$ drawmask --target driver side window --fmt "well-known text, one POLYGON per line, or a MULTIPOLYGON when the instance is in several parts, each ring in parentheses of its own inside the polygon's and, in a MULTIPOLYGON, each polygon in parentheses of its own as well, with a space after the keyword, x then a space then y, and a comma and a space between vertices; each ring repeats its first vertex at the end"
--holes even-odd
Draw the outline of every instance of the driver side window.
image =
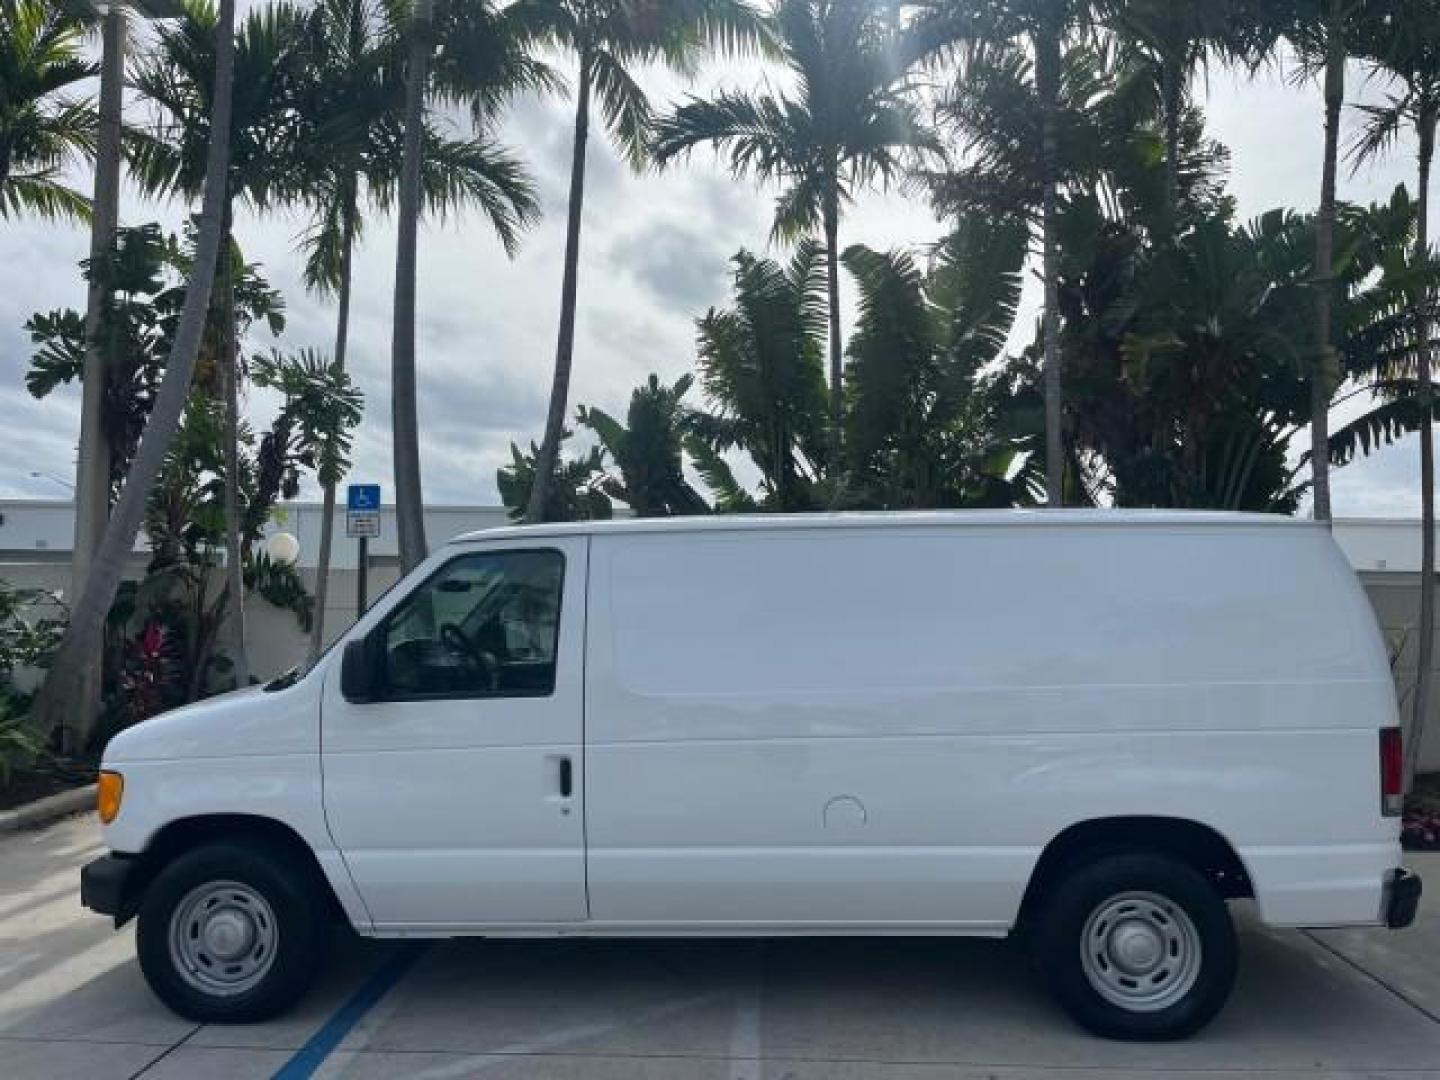
POLYGON ((450 561, 391 613, 382 630, 387 698, 544 696, 553 692, 564 564, 563 556, 551 550, 467 554, 450 561))

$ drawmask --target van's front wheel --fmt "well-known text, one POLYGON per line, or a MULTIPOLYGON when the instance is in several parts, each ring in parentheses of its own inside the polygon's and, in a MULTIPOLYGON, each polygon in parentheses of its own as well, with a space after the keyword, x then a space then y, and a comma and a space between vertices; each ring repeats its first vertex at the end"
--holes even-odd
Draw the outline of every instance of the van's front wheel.
POLYGON ((1036 959, 1049 986, 1076 1020, 1095 1033, 1113 1038, 1159 1040, 1187 1037, 1213 1019, 1229 996, 1237 968, 1234 930, 1224 901, 1205 877, 1184 863, 1152 853, 1105 856, 1070 873, 1045 899, 1033 928, 1036 959))
POLYGON ((150 884, 140 908, 137 929, 137 950, 141 969, 153 991, 174 1011, 192 1020, 207 1022, 248 1022, 275 1016, 307 990, 319 961, 324 929, 323 913, 302 873, 283 852, 262 844, 220 842, 191 850, 167 865, 150 884))

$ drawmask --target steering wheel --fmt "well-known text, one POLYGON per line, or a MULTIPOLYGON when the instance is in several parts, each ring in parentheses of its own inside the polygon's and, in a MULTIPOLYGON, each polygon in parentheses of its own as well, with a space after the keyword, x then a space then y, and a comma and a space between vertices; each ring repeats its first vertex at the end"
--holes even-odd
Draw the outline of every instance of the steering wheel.
POLYGON ((441 624, 439 631, 440 642, 451 652, 462 658, 484 681, 489 690, 494 691, 499 690, 500 664, 494 655, 482 649, 458 626, 452 623, 447 622, 441 624))

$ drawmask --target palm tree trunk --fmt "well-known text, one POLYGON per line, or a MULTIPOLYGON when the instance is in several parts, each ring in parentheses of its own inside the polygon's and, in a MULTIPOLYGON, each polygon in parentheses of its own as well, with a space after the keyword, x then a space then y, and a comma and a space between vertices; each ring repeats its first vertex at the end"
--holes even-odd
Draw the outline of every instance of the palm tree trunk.
MULTIPOLYGON (((323 649, 326 606, 333 541, 337 478, 331 474, 334 469, 331 447, 327 443, 321 458, 323 501, 320 539, 314 593, 314 615, 310 637, 308 663, 313 664, 323 649)), ((351 297, 353 254, 357 196, 353 182, 345 192, 342 210, 342 242, 334 362, 343 371, 346 361, 351 297)))
POLYGON ((840 302, 838 235, 839 213, 837 184, 832 184, 825 196, 823 211, 823 226, 825 234, 827 282, 829 313, 830 407, 832 431, 832 451, 834 458, 830 465, 838 476, 841 466, 840 459, 843 443, 842 427, 844 414, 843 403, 843 353, 840 302))
POLYGON ((1058 28, 1046 25, 1036 36, 1035 43, 1037 88, 1042 112, 1042 228, 1044 300, 1043 315, 1043 367, 1047 504, 1052 507, 1063 507, 1064 453, 1063 444, 1062 379, 1059 333, 1057 205, 1058 197, 1058 98, 1061 42, 1058 28))
POLYGON ((1334 288, 1333 241, 1336 210, 1336 181, 1341 112, 1343 105, 1346 52, 1342 27, 1344 0, 1331 0, 1327 31, 1327 57, 1324 88, 1325 108, 1325 127, 1321 201, 1317 219, 1315 268, 1316 332, 1316 356, 1311 381, 1311 450, 1315 520, 1328 523, 1332 517, 1329 475, 1329 435, 1328 414, 1335 381, 1332 316, 1334 288))
MULTIPOLYGON (((104 415, 107 384, 106 357, 99 341, 101 315, 110 293, 93 279, 88 288, 85 327, 86 348, 82 381, 82 406, 75 489, 75 521, 70 590, 72 598, 82 591, 108 521, 111 465, 104 415)), ((126 30, 125 6, 114 3, 104 17, 99 112, 92 211, 90 253, 92 267, 114 247, 118 215, 126 30)), ((85 661, 78 691, 79 710, 83 716, 98 716, 101 700, 103 669, 101 649, 85 661)), ((73 754, 83 751, 83 746, 65 745, 66 752, 73 754)))
MULTIPOLYGON (((1427 293, 1419 298, 1417 373, 1420 418, 1422 551, 1417 676, 1413 718, 1405 753, 1406 781, 1414 776, 1428 715, 1435 628, 1435 583, 1436 561, 1435 523, 1435 476, 1431 356, 1429 343, 1432 328, 1427 315, 1431 298, 1427 293)), ((1436 116, 1422 116, 1419 126, 1419 180, 1416 247, 1417 262, 1428 261, 1428 198, 1436 135, 1436 116)))
POLYGON ((1179 197, 1179 159, 1181 148, 1181 112, 1183 105, 1183 86, 1181 70, 1176 63, 1166 62, 1162 68, 1163 98, 1166 150, 1164 202, 1165 224, 1168 234, 1168 239, 1173 241, 1178 225, 1179 197))
POLYGON ((417 0, 413 12, 406 87, 405 128, 398 198, 398 226, 392 358, 392 421, 394 445, 395 499, 401 569, 406 574, 425 558, 426 550, 418 437, 415 342, 416 322, 417 237, 420 202, 421 129, 424 122, 424 101, 432 43, 432 0, 417 0))
POLYGON ((573 360, 578 281, 578 267, 585 182, 592 72, 588 56, 582 50, 577 94, 560 321, 552 386, 544 435, 537 455, 535 474, 525 516, 526 523, 542 522, 563 434, 573 360))
POLYGON ((236 333, 234 265, 237 258, 233 243, 232 212, 228 201, 224 213, 217 286, 219 311, 222 322, 220 354, 224 403, 224 506, 226 555, 227 631, 237 688, 249 687, 251 679, 246 639, 240 497, 239 408, 240 357, 236 333))
POLYGON ((221 0, 217 29, 215 83, 205 183, 195 256, 178 325, 159 391, 126 480, 53 663, 32 708, 32 716, 44 731, 73 726, 67 745, 86 745, 95 717, 81 712, 76 696, 85 666, 102 645, 105 619, 116 594, 151 495, 183 413, 205 327, 222 229, 223 210, 228 183, 235 0, 221 0))

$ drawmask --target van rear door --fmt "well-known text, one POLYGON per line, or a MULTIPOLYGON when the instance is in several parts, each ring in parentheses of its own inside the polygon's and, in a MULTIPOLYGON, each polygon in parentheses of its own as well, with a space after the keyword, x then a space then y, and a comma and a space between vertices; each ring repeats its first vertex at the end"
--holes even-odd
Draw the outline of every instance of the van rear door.
POLYGON ((582 699, 587 537, 486 544, 456 549, 417 586, 390 604, 367 637, 371 667, 378 680, 370 701, 349 702, 342 693, 339 664, 327 675, 322 716, 325 808, 328 824, 377 928, 460 929, 500 924, 542 924, 586 919, 583 822, 582 699))

